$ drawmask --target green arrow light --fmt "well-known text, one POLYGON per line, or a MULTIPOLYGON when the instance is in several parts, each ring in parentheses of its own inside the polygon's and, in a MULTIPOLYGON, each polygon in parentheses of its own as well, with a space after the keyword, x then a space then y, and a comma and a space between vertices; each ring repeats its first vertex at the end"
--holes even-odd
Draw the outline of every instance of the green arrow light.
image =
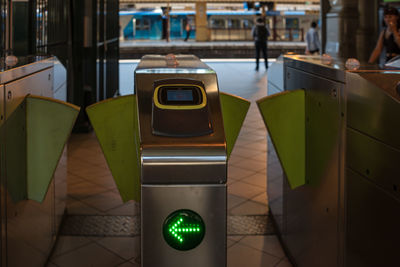
POLYGON ((165 241, 172 247, 178 250, 189 250, 194 248, 201 243, 205 233, 205 226, 203 221, 201 217, 196 213, 190 210, 177 210, 169 215, 164 222, 163 229, 163 233, 165 241))

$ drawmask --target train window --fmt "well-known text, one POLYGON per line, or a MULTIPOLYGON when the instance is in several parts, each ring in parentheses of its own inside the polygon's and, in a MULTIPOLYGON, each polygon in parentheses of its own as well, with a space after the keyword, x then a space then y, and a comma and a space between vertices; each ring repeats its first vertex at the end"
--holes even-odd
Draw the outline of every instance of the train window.
POLYGON ((253 21, 254 20, 244 19, 243 22, 243 28, 248 28, 246 29, 252 28, 254 24, 253 21))
POLYGON ((286 28, 289 29, 298 29, 299 27, 299 19, 297 18, 286 18, 286 28))
POLYGON ((221 19, 211 19, 211 28, 225 28, 225 20, 221 19))
POLYGON ((228 28, 236 29, 240 28, 240 20, 238 19, 229 19, 228 22, 228 28))
POLYGON ((151 24, 150 19, 146 18, 137 18, 136 21, 136 30, 150 30, 150 28, 151 24))
POLYGON ((134 21, 136 21, 135 29, 137 30, 141 30, 141 28, 142 20, 139 18, 138 18, 134 21))
POLYGON ((142 29, 145 30, 150 30, 151 23, 150 19, 143 19, 143 24, 142 29))

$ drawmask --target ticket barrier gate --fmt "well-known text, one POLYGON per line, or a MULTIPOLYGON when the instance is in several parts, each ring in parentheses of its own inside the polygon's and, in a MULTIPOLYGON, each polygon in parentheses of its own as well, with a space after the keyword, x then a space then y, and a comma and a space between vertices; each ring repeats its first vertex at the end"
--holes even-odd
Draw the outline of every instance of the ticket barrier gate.
POLYGON ((144 56, 135 71, 135 96, 127 96, 95 104, 87 109, 89 116, 120 192, 124 200, 134 199, 141 202, 141 266, 202 266, 215 267, 226 266, 226 249, 227 193, 226 189, 227 169, 227 160, 237 137, 250 103, 237 97, 219 93, 216 73, 196 57, 188 55, 169 56, 144 56))
POLYGON ((267 127, 272 142, 268 144, 267 184, 270 209, 276 224, 280 238, 289 258, 297 266, 372 266, 380 266, 383 258, 386 266, 398 266, 398 241, 400 237, 399 224, 400 201, 399 186, 400 171, 397 163, 400 159, 400 122, 398 115, 400 111, 399 70, 378 70, 372 66, 363 66, 359 69, 346 69, 345 62, 339 59, 327 61, 325 57, 293 55, 287 55, 277 60, 277 64, 270 67, 268 88, 271 95, 257 101, 267 127))
POLYGON ((66 70, 56 58, 50 57, 19 57, 18 64, 11 66, 1 65, 0 74, 0 203, 1 236, 0 241, 0 267, 11 267, 28 266, 37 267, 45 265, 54 245, 65 209, 66 203, 66 152, 65 145, 79 111, 78 107, 64 102, 66 97, 66 70))

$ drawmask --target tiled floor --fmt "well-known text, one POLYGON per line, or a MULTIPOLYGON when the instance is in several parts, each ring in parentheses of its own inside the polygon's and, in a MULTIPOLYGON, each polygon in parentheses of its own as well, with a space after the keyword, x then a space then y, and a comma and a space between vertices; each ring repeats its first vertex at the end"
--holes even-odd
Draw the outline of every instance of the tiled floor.
MULTIPOLYGON (((208 62, 210 66, 217 71, 220 90, 241 96, 252 101, 250 109, 230 159, 228 167, 228 214, 233 215, 249 215, 266 214, 268 210, 266 191, 266 131, 254 101, 267 94, 267 73, 263 70, 259 72, 254 72, 254 62, 208 62)), ((139 204, 134 202, 123 203, 117 190, 94 133, 88 134, 73 134, 68 144, 68 199, 67 204, 68 214, 103 215, 134 215, 139 213, 139 204)), ((47 267, 114 266, 129 267, 140 266, 140 250, 139 237, 104 237, 60 236, 50 261, 47 267)), ((228 236, 228 267, 261 267, 277 266, 282 267, 291 266, 284 253, 276 236, 272 235, 265 236, 228 236)), ((130 92, 126 87, 124 92, 130 92)), ((124 66, 130 68, 133 66, 124 66)))

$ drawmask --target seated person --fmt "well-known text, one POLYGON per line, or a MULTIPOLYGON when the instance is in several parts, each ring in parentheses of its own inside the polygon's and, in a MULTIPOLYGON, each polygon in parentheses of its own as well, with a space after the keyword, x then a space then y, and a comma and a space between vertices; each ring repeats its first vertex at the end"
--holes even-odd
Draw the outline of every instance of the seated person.
POLYGON ((379 58, 383 48, 386 48, 386 58, 385 63, 391 59, 396 56, 400 55, 400 36, 399 27, 400 29, 399 13, 397 9, 393 7, 387 6, 384 10, 384 23, 386 27, 383 30, 380 34, 378 41, 375 48, 370 56, 369 63, 373 63, 379 58))

